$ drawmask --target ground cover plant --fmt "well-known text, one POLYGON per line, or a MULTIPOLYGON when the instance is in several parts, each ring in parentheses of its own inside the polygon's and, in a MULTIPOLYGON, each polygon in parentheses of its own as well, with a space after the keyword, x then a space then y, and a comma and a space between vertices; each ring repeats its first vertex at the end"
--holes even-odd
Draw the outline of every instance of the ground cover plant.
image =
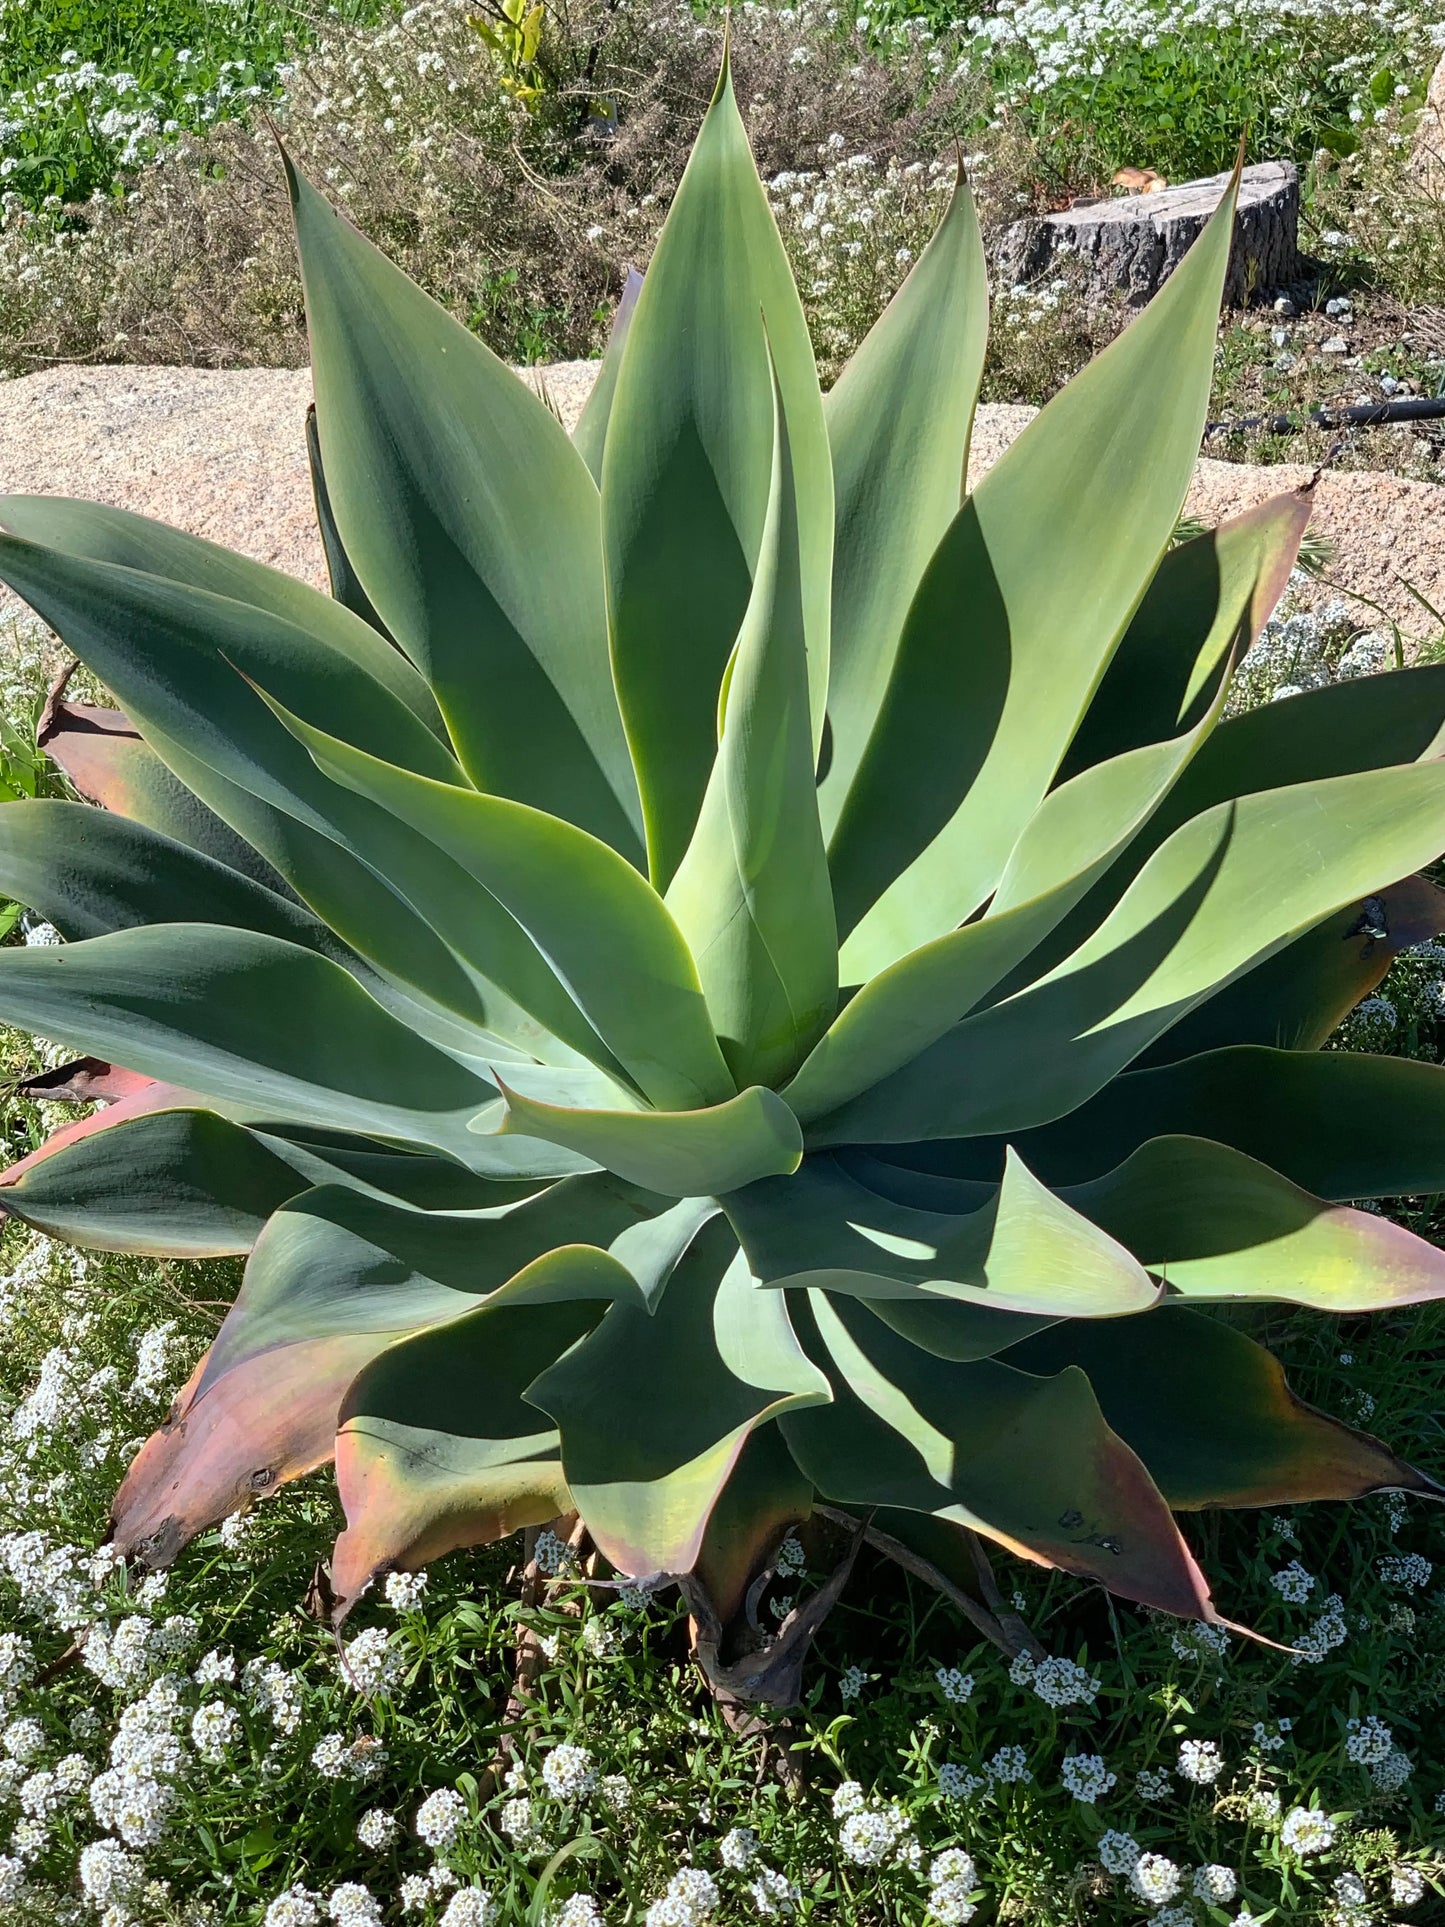
MULTIPOLYGON (((11 1213, 81 1245, 191 1257, 252 1252, 221 1330, 122 1482, 108 1554, 91 1569, 22 1530, 6 1558, 23 1591, 82 1629, 122 1558, 158 1565, 335 1452, 345 1522, 322 1591, 340 1622, 382 1573, 393 1607, 421 1604, 409 1568, 572 1512, 635 1610, 677 1579, 707 1674, 735 1698, 794 1699, 800 1658, 866 1534, 934 1581, 1010 1654, 1009 1684, 1057 1711, 1099 1697, 1089 1667, 1031 1640, 975 1561, 973 1533, 1175 1618, 1171 1650, 1212 1668, 1229 1636, 1173 1510, 1339 1498, 1440 1489, 1379 1439, 1294 1398, 1266 1346, 1278 1302, 1395 1321, 1443 1296, 1437 1247, 1362 1200, 1437 1187, 1436 1064, 1319 1046, 1442 914, 1423 865, 1445 844, 1437 666, 1334 681, 1220 720, 1299 547, 1309 501, 1294 494, 1192 540, 1173 542, 1209 394, 1230 203, 1161 296, 959 503, 983 344, 982 246, 966 190, 823 406, 803 316, 724 72, 691 165, 577 436, 291 175, 319 397, 312 456, 336 599, 133 516, 36 498, 0 504, 0 569, 127 707, 131 721, 54 697, 42 733, 75 784, 113 807, 27 800, 0 814, 0 880, 68 940, 0 953, 0 1011, 91 1056, 28 1087, 31 1098, 116 1099, 7 1174, 11 1213), (795 1521, 821 1584, 761 1644, 737 1613, 795 1521)), ((82 1791, 105 1836, 76 1864, 92 1900, 163 1907, 132 1855, 160 1843, 187 1760, 238 1746, 244 1712, 164 1677, 192 1630, 89 1632, 63 1666, 142 1695, 117 1724, 109 1767, 19 1776, 12 1891, 53 1846, 46 1823, 82 1791)), ((1262 1839, 1189 1871, 1139 1834, 1106 1829, 1082 1876, 1006 1874, 997 1903, 1111 1896, 1181 1919, 1239 1897, 1242 1855, 1281 1902, 1361 1909, 1384 1878, 1402 1906, 1427 1888, 1401 1841, 1359 1837, 1328 1891, 1305 1864, 1333 1849, 1343 1821, 1311 1792, 1286 1811, 1261 1784, 1232 1808, 1262 1839)), ((830 1900, 827 1865, 882 1868, 877 1916, 968 1917, 978 1868, 961 1846, 928 1863, 907 1816, 845 1779, 809 1887, 830 1900)), ((467 1806, 499 1799, 516 1858, 559 1845, 544 1803, 608 1799, 591 1750, 574 1738, 507 1787, 491 1764, 418 1811, 419 1837, 450 1852, 467 1806)), ((1350 1712, 1342 1752, 1384 1798, 1407 1789, 1415 1763, 1382 1713, 1350 1712)), ((1030 1786, 1028 1749, 1010 1739, 972 1767, 920 1753, 948 1802, 1030 1786)), ((496 1907, 471 1849, 406 1892, 459 1927, 496 1907)), ((350 1639, 341 1676, 379 1702, 396 1695, 406 1655, 365 1630, 350 1639)), ((297 1690, 221 1657, 200 1669, 294 1732, 297 1690)), ((322 1777, 373 1780, 387 1741, 329 1729, 308 1756, 322 1777)), ((655 1926, 717 1912, 716 1876, 695 1864, 667 1874, 655 1926)), ((17 1440, 53 1431, 73 1365, 57 1350, 15 1422, 17 1440)), ((1075 1805, 1095 1808, 1118 1780, 1104 1753, 1075 1751, 1057 1769, 1075 1805)), ((1344 1604, 1324 1594, 1298 1661, 1321 1660, 1350 1634, 1344 1604)), ((1213 1788, 1222 1743, 1184 1732, 1174 1777, 1213 1788)), ((802 1910, 804 1881, 766 1861, 751 1905, 802 1910)), ((139 1340, 134 1405, 158 1386, 169 1332, 139 1340)), ((335 1921, 374 1919, 377 1900, 344 1880, 326 1902, 335 1921)), ((1424 1587, 1429 1560, 1382 1553, 1381 1581, 1424 1587)), ((527 1903, 540 1918, 563 1865, 607 1850, 573 1841, 527 1903)), ((267 1903, 274 1927, 316 1915, 311 1888, 267 1903)), ((1272 1591, 1304 1605, 1319 1576, 1286 1561, 1272 1591)), ((943 1665, 935 1705, 969 1706, 973 1684, 943 1665)), ((29 1768, 44 1745, 21 1718, 11 1757, 29 1768)), ((606 1895, 642 1904, 615 1852, 606 1895)), ((279 1833, 262 1823, 252 1857, 271 1867, 279 1833)), ((738 1836, 718 1856, 741 1874, 754 1848, 738 1836)), ((1138 1798, 1166 1797, 1148 1758, 1138 1798)))

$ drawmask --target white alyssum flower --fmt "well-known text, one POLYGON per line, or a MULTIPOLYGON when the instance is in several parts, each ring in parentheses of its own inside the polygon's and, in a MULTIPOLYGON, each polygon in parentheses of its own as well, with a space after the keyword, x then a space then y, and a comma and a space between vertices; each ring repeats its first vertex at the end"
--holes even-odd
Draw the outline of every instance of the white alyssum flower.
POLYGON ((758 1848, 758 1838, 755 1830, 747 1827, 735 1827, 726 1834, 719 1844, 719 1854, 723 1866, 733 1871, 744 1871, 751 1865, 756 1856, 758 1848))
POLYGON ((569 1896, 548 1915, 548 1927, 604 1927, 603 1916, 592 1894, 580 1891, 569 1896))
POLYGON ((1010 1677, 1015 1684, 1026 1685, 1045 1703, 1054 1707, 1065 1707, 1076 1704, 1092 1704, 1097 1697, 1100 1682, 1075 1662, 1067 1658, 1051 1656, 1036 1662, 1028 1654, 1017 1656, 1010 1666, 1010 1677))
POLYGON ((835 1789, 831 1801, 832 1811, 835 1817, 841 1819, 861 1810, 867 1805, 867 1797, 860 1783, 850 1780, 842 1783, 835 1789))
POLYGON ((390 1633, 385 1628, 373 1627, 365 1630, 343 1648, 342 1676, 358 1692, 369 1696, 394 1696, 405 1672, 405 1657, 393 1645, 390 1633))
POLYGON ((227 1652, 214 1650, 205 1655, 194 1669, 193 1678, 198 1686, 217 1684, 234 1684, 237 1677, 237 1666, 234 1656, 227 1652))
POLYGON ((1193 1875, 1192 1886, 1194 1895, 1206 1904, 1223 1906, 1233 1900, 1238 1889, 1238 1878, 1233 1869, 1218 1863, 1211 1863, 1198 1867, 1193 1875))
POLYGON ((1094 1804, 1116 1784, 1117 1776, 1109 1770, 1103 1757, 1093 1754, 1083 1755, 1072 1755, 1064 1760, 1061 1770, 1061 1781, 1067 1791, 1077 1800, 1086 1804, 1094 1804))
POLYGON ((1130 1872, 1130 1884, 1134 1892, 1147 1903, 1154 1906, 1160 1906, 1173 1899, 1180 1890, 1183 1875, 1175 1862, 1161 1854, 1147 1852, 1141 1854, 1130 1872))
POLYGON ((82 1890, 89 1901, 98 1908, 124 1905, 135 1897, 143 1886, 145 1877, 144 1862, 113 1839, 103 1839, 84 1846, 79 1856, 78 1869, 82 1890))
POLYGON ((604 1659, 612 1657, 622 1650, 625 1640, 623 1629, 613 1620, 603 1615, 594 1614, 583 1625, 579 1639, 580 1648, 591 1658, 604 1659))
POLYGON ((327 1902, 327 1914, 336 1927, 381 1927, 381 1914, 379 1904, 366 1885, 356 1882, 345 1882, 334 1888, 327 1902))
POLYGON ((664 1894, 649 1907, 646 1917, 646 1927, 700 1927, 715 1915, 719 1902, 717 1883, 702 1869, 685 1867, 672 1877, 664 1894))
POLYGON ((1180 1744, 1177 1771, 1180 1777, 1197 1784, 1211 1784, 1219 1778, 1224 1766, 1223 1756, 1217 1743, 1205 1740, 1187 1739, 1180 1744))
POLYGON ((776 1869, 764 1867, 758 1870, 748 1889, 748 1896, 760 1917, 771 1918, 794 1913, 801 1902, 801 1889, 776 1869))
POLYGON ((868 1683, 870 1676, 860 1667, 854 1663, 844 1669, 839 1681, 840 1696, 845 1703, 853 1701, 859 1697, 868 1683))
POLYGON ((254 1709, 268 1716, 280 1734, 291 1734, 298 1728, 302 1717, 302 1689, 298 1679, 272 1660, 254 1659, 245 1664, 241 1679, 242 1691, 254 1709))
POLYGON ((539 1533, 534 1545, 533 1558, 539 1572, 547 1576, 565 1575, 575 1568, 575 1558, 572 1548, 548 1527, 539 1533))
POLYGON ((543 1782, 548 1792, 556 1799, 570 1801, 583 1800, 597 1785, 597 1774, 589 1749, 573 1743, 563 1743, 551 1750, 543 1762, 541 1772, 543 1782))
POLYGON ((975 1863, 967 1852, 956 1848, 947 1850, 933 1858, 928 1871, 930 1890, 928 1901, 928 1915, 942 1927, 967 1927, 978 1909, 970 1897, 977 1883, 975 1863))
POLYGON ((1351 1718, 1347 1723, 1345 1749, 1348 1758, 1358 1764, 1373 1765, 1385 1759, 1393 1749, 1393 1734, 1391 1728, 1373 1714, 1362 1718, 1351 1718))
POLYGON ((428 1578, 426 1571, 414 1572, 393 1571, 387 1575, 384 1584, 384 1594, 387 1604, 395 1611, 412 1611, 420 1608, 426 1590, 428 1578))
POLYGON ((1406 1908, 1416 1905, 1424 1896, 1426 1884, 1424 1876, 1419 1869, 1405 1864, 1392 1869, 1390 1877, 1390 1893, 1392 1904, 1398 1907, 1406 1908))
POLYGON ((1333 1843, 1336 1829, 1335 1822, 1320 1809, 1294 1807, 1285 1818, 1280 1828, 1280 1843, 1285 1850, 1301 1857, 1326 1851, 1333 1843))
POLYGON ((1298 1560, 1294 1560, 1272 1576, 1270 1583, 1283 1599, 1291 1603, 1304 1603, 1317 1585, 1315 1577, 1306 1570, 1298 1560))
POLYGON ((1333 1891, 1337 1903, 1345 1914, 1355 1914, 1367 1905, 1368 1894, 1365 1882, 1357 1873, 1347 1871, 1338 1875, 1333 1883, 1333 1891))
POLYGON ((231 1553, 240 1553, 253 1546, 259 1537, 261 1524, 258 1512, 253 1508, 238 1511, 229 1515, 223 1520, 219 1529, 219 1537, 224 1548, 231 1553))
POLYGON ((799 1575, 806 1569, 806 1555, 800 1541, 790 1533, 781 1543, 775 1556, 774 1563, 777 1573, 782 1576, 799 1575))
POLYGON ((1141 1849, 1138 1843, 1130 1834, 1114 1829, 1110 1829, 1101 1835, 1097 1843, 1098 1857, 1106 1872, 1115 1875, 1126 1875, 1132 1872, 1141 1855, 1141 1849))
POLYGON ((487 1888, 473 1886, 459 1888, 451 1897, 441 1917, 441 1927, 492 1927, 498 1916, 497 1904, 487 1888))
POLYGON ((1392 1747, 1386 1757, 1372 1765, 1370 1769, 1371 1778, 1378 1791, 1388 1794, 1400 1791, 1414 1771, 1414 1764, 1410 1756, 1397 1747, 1392 1747))
POLYGON ((939 1792, 946 1799, 965 1800, 982 1790, 987 1783, 983 1777, 972 1772, 959 1763, 945 1762, 940 1764, 937 1774, 939 1792))
POLYGON ((996 1784, 1027 1783, 1032 1781, 1033 1775, 1027 1764, 1027 1759, 1023 1748, 1018 1745, 1008 1745, 998 1749, 985 1764, 985 1772, 989 1780, 996 1784))
POLYGON ((839 1829, 839 1847, 845 1858, 857 1865, 877 1866, 898 1857, 909 1843, 910 1822, 897 1805, 871 1804, 848 1812, 839 1829))
POLYGON ((372 1851, 382 1852, 393 1844, 400 1830, 398 1820, 394 1814, 382 1808, 372 1808, 363 1814, 357 1825, 357 1837, 361 1845, 372 1851))
POLYGON ((432 1903, 432 1891, 429 1879, 425 1875, 413 1874, 404 1877, 399 1890, 399 1903, 404 1913, 419 1913, 428 1910, 432 1903))
POLYGON ((972 1694, 975 1680, 971 1674, 965 1674, 955 1667, 951 1668, 939 1667, 936 1672, 935 1678, 946 1699, 957 1704, 966 1702, 972 1694))
POLYGON ((319 1896, 315 1895, 298 1883, 271 1902, 264 1917, 263 1927, 317 1927, 320 1920, 319 1896))
POLYGON ((241 1722, 238 1710, 220 1701, 204 1703, 193 1715, 190 1728, 192 1741, 200 1758, 210 1764, 222 1764, 240 1732, 241 1722))
POLYGON ((31 1716, 12 1721, 3 1734, 3 1750, 10 1759, 22 1764, 29 1764, 43 1756, 47 1748, 47 1738, 42 1724, 31 1716))
POLYGON ((1388 1555, 1377 1562, 1377 1570, 1381 1579, 1387 1584, 1403 1586, 1408 1589, 1418 1589, 1428 1584, 1433 1572, 1432 1563, 1418 1554, 1388 1555))
POLYGON ((415 1829, 419 1837, 435 1852, 441 1852, 455 1844, 467 1819, 467 1805, 461 1794, 450 1788, 441 1788, 432 1792, 421 1804, 415 1816, 415 1829))

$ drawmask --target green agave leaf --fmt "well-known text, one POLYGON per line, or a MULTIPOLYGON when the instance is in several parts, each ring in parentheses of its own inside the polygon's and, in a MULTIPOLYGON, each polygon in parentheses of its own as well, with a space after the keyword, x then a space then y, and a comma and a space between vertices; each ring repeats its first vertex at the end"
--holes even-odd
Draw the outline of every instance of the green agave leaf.
POLYGON ((625 277, 623 291, 613 318, 605 354, 572 436, 573 445, 582 457, 599 489, 601 484, 603 454, 617 378, 643 279, 635 269, 629 268, 625 277))
POLYGON ((750 600, 770 494, 774 407, 769 351, 783 399, 797 481, 800 572, 815 751, 820 739, 827 690, 833 529, 832 467, 810 339, 786 255, 754 166, 726 62, 638 296, 610 406, 602 471, 602 522, 615 683, 641 791, 651 876, 665 890, 690 840, 714 760, 718 687, 750 600))
POLYGON ((886 694, 830 846, 847 981, 862 981, 968 918, 995 888, 1016 839, 1047 791, 1115 649, 1168 545, 1195 463, 1209 395, 1219 302, 1234 222, 1233 185, 1200 238, 1145 312, 1043 410, 981 482, 940 542, 908 613, 886 694), (1049 566, 1040 567, 1039 530, 1049 530, 1049 566))
POLYGON ((758 1178, 796 1171, 802 1157, 802 1134, 794 1116, 780 1097, 766 1088, 753 1086, 724 1103, 693 1111, 606 1111, 568 1108, 527 1097, 497 1077, 506 1105, 499 1120, 493 1107, 474 1119, 472 1129, 490 1136, 517 1133, 554 1144, 627 1180, 669 1197, 696 1198, 727 1193, 758 1178))
POLYGON ((1260 1345, 1216 1318, 1171 1305, 1151 1315, 1108 1327, 1058 1326, 1018 1347, 1010 1360, 1026 1371, 1050 1373, 1076 1365, 1086 1372, 1107 1423, 1137 1452, 1172 1508, 1287 1505, 1323 1499, 1353 1499, 1386 1489, 1439 1493, 1437 1484, 1397 1458, 1380 1441, 1312 1409, 1292 1393, 1279 1363, 1260 1345))
POLYGON ((828 720, 831 735, 817 797, 825 832, 832 836, 893 672, 903 623, 925 568, 961 506, 972 418, 983 366, 988 324, 987 282, 981 232, 962 168, 947 212, 921 257, 825 398, 824 406, 834 471, 835 515, 828 720))
POLYGON ((1381 1215, 1325 1203, 1242 1152, 1201 1138, 1174 1136, 1150 1140, 1113 1172, 1062 1193, 1069 1203, 1126 1245, 1145 1267, 1186 1297, 1281 1300, 1336 1312, 1362 1312, 1445 1297, 1445 1253, 1381 1215))
POLYGON ((1136 1060, 1140 1069, 1227 1045, 1257 1043, 1297 1050, 1320 1050, 1352 1010, 1381 983, 1395 957, 1445 930, 1445 892, 1423 876, 1412 876, 1346 906, 1199 1004, 1136 1060))
POLYGON ((699 1556, 706 1522, 749 1434, 768 1417, 829 1398, 827 1381, 798 1346, 782 1295, 757 1290, 727 1224, 718 1218, 698 1231, 651 1315, 621 1306, 580 1345, 539 1375, 526 1392, 527 1401, 557 1420, 567 1487, 600 1550, 621 1572, 636 1575, 690 1571, 699 1556), (619 1408, 628 1412, 627 1426, 618 1425, 619 1408))
POLYGON ((119 710, 52 700, 42 714, 37 741, 82 798, 210 857, 280 893, 288 888, 276 870, 247 842, 198 798, 144 741, 126 716, 119 710))
POLYGON ((860 987, 787 1087, 788 1101, 805 1122, 828 1113, 901 1067, 948 1032, 1013 973, 1107 871, 1165 797, 1212 725, 1227 692, 1222 679, 1213 703, 1193 729, 1171 741, 1147 745, 1086 770, 1045 797, 1019 837, 987 915, 912 952, 860 987))
MULTIPOLYGON (((558 1453, 558 1433, 521 1395, 529 1381, 595 1327, 606 1303, 581 1299, 539 1307, 483 1307, 458 1320, 394 1344, 358 1375, 342 1402, 335 1448, 338 1488, 347 1521, 332 1556, 333 1620, 340 1620, 380 1570, 419 1567, 457 1548, 488 1542, 572 1509, 558 1453)), ((571 1267, 570 1253, 557 1251, 533 1268, 571 1267)))
POLYGON ((389 634, 351 566, 337 529, 324 474, 315 406, 313 402, 308 406, 305 419, 307 449, 315 509, 333 597, 389 640, 389 634))
POLYGON ((1445 1192, 1445 1069, 1425 1062, 1340 1051, 1304 1052, 1240 1045, 1118 1078, 1073 1114, 1020 1139, 1020 1150, 1051 1185, 1073 1185, 1102 1174, 1154 1137, 1182 1136, 1212 1139, 1259 1160, 1310 1192, 1333 1201, 1445 1192))
MULTIPOLYGON (((0 536, 0 576, 19 588, 121 698, 153 747, 191 788, 267 856, 329 926, 376 966, 475 1031, 472 1048, 488 1055, 490 1035, 550 1060, 611 1062, 604 1047, 514 919, 456 864, 384 811, 327 779, 257 689, 302 717, 342 722, 353 744, 448 783, 461 773, 431 732, 345 652, 276 616, 202 590, 107 563, 67 557, 0 536)), ((347 618, 352 632, 386 663, 400 658, 361 622, 347 618)))
POLYGON ((1203 743, 1184 776, 1101 881, 1044 942, 1030 962, 1030 976, 1039 976, 1077 949, 1102 920, 1158 847, 1182 825, 1220 803, 1265 791, 1417 761, 1428 763, 1445 751, 1445 665, 1428 665, 1335 685, 1263 706, 1219 725, 1203 743))
MULTIPOLYGON (((487 1145, 466 1129, 467 1120, 495 1096, 487 1082, 415 1035, 370 998, 348 973, 327 958, 270 936, 201 924, 125 930, 71 945, 0 951, 0 1008, 9 1022, 216 1098, 253 1116, 375 1134, 446 1151, 471 1167, 502 1175, 539 1165, 520 1143, 513 1163, 505 1145, 487 1145)), ((542 1170, 554 1173, 568 1162, 534 1145, 542 1170)))
POLYGON ((38 800, 0 809, 0 890, 45 917, 68 939, 86 938, 133 926, 178 922, 199 922, 256 930, 344 959, 350 956, 329 929, 300 905, 218 861, 124 817, 66 801, 38 800))
MULTIPOLYGON (((519 803, 434 782, 351 747, 279 710, 325 774, 388 810, 474 877, 512 916, 582 1012, 605 1045, 603 1067, 619 1063, 648 1102, 679 1109, 723 1101, 737 1092, 716 1040, 692 956, 674 921, 647 881, 608 845, 563 820, 519 803)), ((523 1005, 534 1001, 530 981, 514 979, 507 986, 523 1005)))
POLYGON ((903 1069, 809 1128, 809 1145, 1011 1133, 1050 1121, 1081 1104, 1213 990, 1385 877, 1433 859, 1445 842, 1445 763, 1365 772, 1258 794, 1215 807, 1179 829, 1152 857, 1097 932, 1040 983, 965 1021, 903 1069))
POLYGON ((248 1251, 274 1211, 307 1186, 307 1180, 245 1130, 207 1111, 166 1108, 134 1115, 25 1158, 0 1176, 0 1209, 43 1232, 85 1248, 187 1258, 218 1256, 248 1251))
POLYGON ((375 627, 343 604, 292 576, 143 515, 102 504, 57 497, 0 496, 0 525, 15 535, 72 558, 123 566, 241 603, 301 629, 324 647, 349 659, 382 686, 432 732, 446 740, 440 710, 426 682, 409 661, 376 634, 375 627))
POLYGON ((1110 664, 1064 760, 1059 776, 1065 779, 1094 764, 1144 744, 1175 735, 1206 705, 1221 672, 1257 639, 1289 579, 1313 504, 1312 486, 1275 497, 1170 550, 1163 559, 1110 664))
POLYGON ((691 842, 667 892, 667 904, 690 945, 723 1050, 737 1084, 774 1083, 793 1069, 829 1023, 837 1004, 837 941, 828 868, 817 811, 806 636, 808 610, 801 501, 781 395, 776 384, 772 484, 751 596, 730 666, 717 754, 691 842))
POLYGON ((253 1497, 330 1459, 342 1400, 358 1372, 400 1338, 425 1327, 453 1324, 511 1286, 513 1301, 536 1303, 558 1288, 585 1297, 639 1296, 639 1285, 599 1248, 645 1216, 648 1203, 604 1177, 587 1177, 507 1210, 443 1214, 403 1209, 338 1186, 318 1187, 277 1211, 256 1243, 238 1296, 210 1350, 128 1472, 115 1504, 115 1542, 155 1564, 167 1562, 190 1537, 253 1497), (568 1247, 563 1273, 536 1268, 559 1245, 568 1247))
POLYGON ((513 797, 581 824, 630 857, 641 857, 636 791, 609 671, 596 487, 559 422, 525 384, 334 211, 286 161, 312 350, 320 447, 338 532, 357 575, 389 631, 421 671, 435 693, 463 766, 479 788, 513 797))
POLYGON ((887 1328, 861 1303, 810 1292, 812 1326, 804 1340, 833 1385, 832 1404, 783 1416, 780 1423, 794 1457, 822 1495, 846 1506, 897 1506, 975 1529, 1025 1558, 1100 1580, 1113 1592, 1192 1619, 1215 1619, 1207 1586, 1158 1490, 1133 1451, 1107 1427, 1084 1373, 1074 1368, 1043 1379, 990 1360, 958 1365, 930 1356, 887 1328))
POLYGON ((777 1287, 802 1287, 912 1304, 940 1298, 990 1310, 1061 1316, 1109 1317, 1150 1308, 1158 1290, 1129 1252, 1055 1197, 1010 1151, 1000 1188, 987 1205, 966 1215, 911 1208, 874 1192, 831 1157, 811 1157, 793 1178, 763 1180, 725 1199, 725 1208, 758 1280, 777 1287))

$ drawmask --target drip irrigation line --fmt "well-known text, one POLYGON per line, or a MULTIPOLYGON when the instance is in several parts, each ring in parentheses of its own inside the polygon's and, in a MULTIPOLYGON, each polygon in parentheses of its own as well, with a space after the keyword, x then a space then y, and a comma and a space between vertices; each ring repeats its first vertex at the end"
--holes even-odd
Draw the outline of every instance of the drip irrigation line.
POLYGON ((1410 398, 1311 411, 1306 414, 1258 416, 1205 424, 1205 436, 1264 429, 1275 434, 1297 433, 1312 425, 1328 429, 1397 424, 1445 419, 1445 398, 1410 398))

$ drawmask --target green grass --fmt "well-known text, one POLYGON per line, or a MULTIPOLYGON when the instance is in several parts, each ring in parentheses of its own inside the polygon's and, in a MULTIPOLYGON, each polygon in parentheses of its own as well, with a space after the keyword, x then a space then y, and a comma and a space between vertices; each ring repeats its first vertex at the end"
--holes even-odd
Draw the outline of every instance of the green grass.
MULTIPOLYGON (((179 134, 203 132, 216 121, 236 118, 276 95, 287 53, 310 42, 314 13, 296 0, 0 0, 0 188, 38 207, 50 196, 69 204, 121 189, 126 175, 145 165, 179 134)), ((382 0, 341 0, 341 5, 315 11, 361 22, 378 17, 382 0)))

